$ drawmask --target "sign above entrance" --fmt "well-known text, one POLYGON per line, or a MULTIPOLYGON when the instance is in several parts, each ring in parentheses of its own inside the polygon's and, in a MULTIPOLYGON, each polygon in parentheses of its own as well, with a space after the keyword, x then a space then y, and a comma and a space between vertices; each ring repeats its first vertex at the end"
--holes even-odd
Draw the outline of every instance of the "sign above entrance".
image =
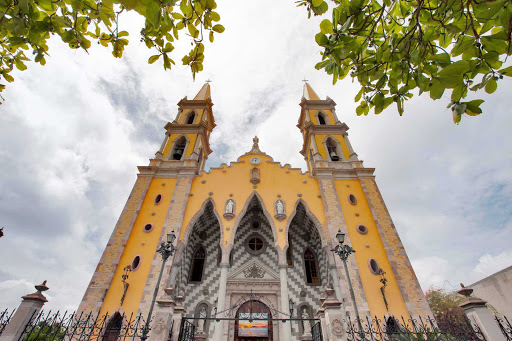
POLYGON ((264 320, 268 318, 268 313, 239 313, 238 336, 249 337, 268 337, 268 320, 264 320))

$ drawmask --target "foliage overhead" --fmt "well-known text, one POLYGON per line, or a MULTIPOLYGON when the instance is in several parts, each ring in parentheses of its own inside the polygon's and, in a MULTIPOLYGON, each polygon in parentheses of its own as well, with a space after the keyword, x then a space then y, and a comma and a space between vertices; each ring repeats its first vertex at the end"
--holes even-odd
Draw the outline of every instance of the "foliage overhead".
MULTIPOLYGON (((360 103, 356 110, 358 115, 367 115, 372 107, 376 115, 395 102, 401 116, 404 111, 404 101, 412 97, 414 91, 421 93, 429 92, 432 99, 440 99, 447 90, 451 90, 451 102, 448 107, 452 107, 454 123, 460 122, 462 113, 473 116, 483 113, 480 107, 484 100, 461 101, 468 95, 468 90, 475 91, 483 89, 488 93, 496 92, 498 81, 505 76, 512 77, 512 67, 503 67, 504 62, 512 52, 511 42, 512 32, 512 2, 508 0, 332 0, 334 6, 332 10, 332 20, 324 19, 320 25, 321 32, 316 35, 315 40, 322 48, 322 61, 315 66, 317 70, 323 69, 332 76, 335 83, 349 74, 359 81, 361 88, 354 100, 360 103)), ((310 14, 323 15, 328 11, 328 2, 321 0, 298 0, 298 6, 305 6, 310 14)))
MULTIPOLYGON (((214 32, 223 33, 224 27, 217 23, 221 17, 214 10, 217 6, 215 0, 132 0, 0 0, 0 10, 2 14, 0 18, 0 77, 11 83, 14 79, 11 74, 14 68, 22 71, 27 69, 25 62, 30 60, 30 53, 34 61, 42 65, 46 63, 45 57, 49 55, 47 42, 51 35, 58 35, 70 48, 88 50, 94 41, 106 47, 111 46, 113 57, 121 58, 124 48, 128 43, 128 32, 119 30, 120 17, 127 11, 133 10, 145 17, 145 24, 141 31, 141 41, 145 42, 146 46, 157 52, 147 60, 151 64, 162 58, 164 69, 170 69, 175 62, 169 55, 174 49, 173 42, 179 38, 179 31, 186 29, 186 34, 191 36, 193 41, 191 51, 182 58, 183 65, 189 65, 194 76, 203 69, 204 51, 203 37, 207 34, 211 43, 214 39, 214 32)), ((4 89, 5 85, 0 84, 0 92, 4 89)))

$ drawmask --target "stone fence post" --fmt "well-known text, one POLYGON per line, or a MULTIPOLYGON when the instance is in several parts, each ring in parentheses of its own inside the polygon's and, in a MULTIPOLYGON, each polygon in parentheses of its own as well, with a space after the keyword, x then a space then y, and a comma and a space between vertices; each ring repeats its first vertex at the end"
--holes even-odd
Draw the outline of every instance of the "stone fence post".
POLYGON ((489 310, 486 305, 487 302, 479 298, 473 297, 470 296, 474 289, 466 288, 461 283, 462 289, 458 291, 458 293, 467 297, 458 304, 464 311, 469 320, 477 324, 487 341, 505 341, 507 340, 489 310))
POLYGON ((38 292, 23 296, 22 301, 9 323, 4 330, 0 337, 0 341, 18 341, 27 326, 30 322, 32 318, 37 316, 44 304, 48 301, 42 292, 49 289, 46 285, 46 279, 42 284, 34 286, 38 292))

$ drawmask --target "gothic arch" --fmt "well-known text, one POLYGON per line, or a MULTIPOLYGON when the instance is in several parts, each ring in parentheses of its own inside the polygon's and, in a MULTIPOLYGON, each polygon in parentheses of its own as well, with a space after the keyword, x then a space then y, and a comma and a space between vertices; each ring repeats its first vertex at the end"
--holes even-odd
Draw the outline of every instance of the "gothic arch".
POLYGON ((263 213, 267 220, 271 228, 274 241, 273 247, 278 251, 278 240, 276 228, 272 216, 268 211, 265 206, 264 202, 262 198, 257 191, 253 191, 249 196, 239 214, 238 214, 233 226, 228 247, 224 250, 223 259, 227 259, 234 245, 234 239, 239 226, 242 220, 246 214, 250 205, 251 201, 255 198, 257 199, 262 209, 263 213))
POLYGON ((186 141, 182 157, 180 160, 182 160, 184 157, 189 145, 190 141, 187 135, 181 135, 172 141, 172 145, 170 149, 170 154, 169 152, 168 159, 171 160, 175 160, 173 156, 177 142, 184 138, 186 141))
POLYGON ((187 114, 184 121, 184 124, 193 124, 196 119, 197 115, 198 116, 194 110, 193 110, 188 113, 187 114))
POLYGON ((179 239, 179 245, 178 249, 176 253, 175 259, 181 259, 183 250, 185 250, 191 233, 194 226, 199 220, 206 210, 211 203, 212 207, 212 211, 218 222, 220 230, 220 245, 222 248, 222 242, 224 239, 224 231, 221 218, 217 211, 215 201, 209 197, 203 203, 200 209, 196 213, 190 220, 186 227, 182 238, 179 239))
POLYGON ((328 161, 329 160, 331 160, 327 144, 329 139, 330 140, 333 141, 336 147, 336 153, 339 158, 340 162, 341 161, 344 159, 345 159, 342 148, 340 143, 337 139, 332 136, 329 135, 324 138, 323 143, 324 149, 326 153, 328 161))
POLYGON ((290 214, 286 224, 286 228, 285 233, 286 242, 284 250, 284 254, 287 251, 289 244, 288 236, 291 224, 297 213, 297 210, 300 209, 299 205, 302 205, 308 218, 312 221, 316 229, 319 234, 321 242, 321 246, 323 247, 327 246, 328 239, 326 235, 322 225, 316 216, 312 213, 307 204, 301 197, 296 202, 294 206, 294 211, 290 214))
POLYGON ((322 111, 318 111, 316 115, 319 123, 319 125, 327 125, 329 121, 329 119, 327 115, 322 111), (322 122, 323 119, 323 124, 322 122))

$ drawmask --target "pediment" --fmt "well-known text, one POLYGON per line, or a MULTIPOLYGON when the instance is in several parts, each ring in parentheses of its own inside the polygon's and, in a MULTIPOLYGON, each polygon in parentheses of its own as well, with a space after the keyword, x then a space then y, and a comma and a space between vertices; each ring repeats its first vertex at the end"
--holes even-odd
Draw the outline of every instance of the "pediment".
POLYGON ((263 280, 267 281, 271 280, 279 281, 279 274, 256 259, 252 259, 242 265, 231 274, 229 275, 228 280, 245 280, 254 281, 263 280))

